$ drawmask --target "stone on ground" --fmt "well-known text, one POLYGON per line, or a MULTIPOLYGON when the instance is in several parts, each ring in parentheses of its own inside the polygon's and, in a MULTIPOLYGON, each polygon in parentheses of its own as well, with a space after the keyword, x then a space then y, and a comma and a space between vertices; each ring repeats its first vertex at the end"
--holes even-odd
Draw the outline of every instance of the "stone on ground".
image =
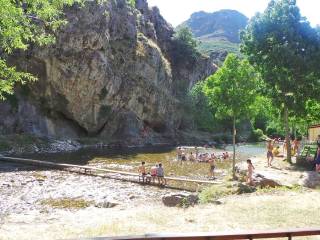
POLYGON ((182 206, 192 206, 198 203, 199 199, 197 195, 184 193, 180 193, 176 194, 172 194, 166 195, 162 197, 162 202, 163 202, 165 206, 171 207, 182 206))

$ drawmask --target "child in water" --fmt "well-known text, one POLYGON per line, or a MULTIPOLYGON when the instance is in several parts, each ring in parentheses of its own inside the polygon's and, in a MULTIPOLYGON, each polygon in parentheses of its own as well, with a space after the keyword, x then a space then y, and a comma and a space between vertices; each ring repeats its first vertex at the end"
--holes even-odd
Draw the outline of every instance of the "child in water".
POLYGON ((247 177, 247 184, 249 185, 253 185, 253 172, 255 168, 254 167, 250 159, 248 159, 247 162, 248 166, 247 177))

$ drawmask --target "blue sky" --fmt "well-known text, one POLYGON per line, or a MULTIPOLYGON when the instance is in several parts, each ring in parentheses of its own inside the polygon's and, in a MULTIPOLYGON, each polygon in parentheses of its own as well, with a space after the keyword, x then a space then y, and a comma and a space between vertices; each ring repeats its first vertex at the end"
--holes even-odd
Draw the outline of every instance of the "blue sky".
MULTIPOLYGON (((194 12, 202 10, 208 12, 212 12, 223 9, 232 9, 237 10, 245 15, 250 18, 257 12, 262 12, 267 7, 269 0, 148 0, 150 6, 158 6, 161 13, 168 22, 175 26, 188 19, 190 15, 194 12)), ((297 0, 297 4, 299 7, 302 15, 306 17, 312 23, 310 24, 314 26, 318 24, 320 25, 320 0, 297 0)))

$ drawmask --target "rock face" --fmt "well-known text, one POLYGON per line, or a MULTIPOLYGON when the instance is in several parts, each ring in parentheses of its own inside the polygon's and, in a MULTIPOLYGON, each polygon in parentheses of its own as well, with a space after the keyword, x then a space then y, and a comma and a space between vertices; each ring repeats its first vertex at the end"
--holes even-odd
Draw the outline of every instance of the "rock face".
POLYGON ((320 174, 314 171, 309 171, 304 173, 303 174, 299 182, 300 185, 311 188, 316 188, 320 186, 320 174))
POLYGON ((184 121, 183 96, 196 82, 203 79, 214 72, 215 68, 208 58, 199 55, 197 59, 190 63, 187 57, 183 60, 175 58, 174 51, 173 29, 162 17, 157 8, 150 9, 145 0, 136 0, 136 7, 130 6, 126 0, 111 0, 100 4, 93 2, 87 2, 84 7, 74 6, 66 11, 67 25, 57 33, 57 41, 55 45, 40 49, 35 48, 28 54, 15 58, 14 63, 18 63, 21 67, 38 76, 39 80, 30 87, 21 89, 17 97, 9 102, 1 103, 0 110, 0 133, 11 133, 24 132, 55 137, 74 138, 84 136, 103 138, 108 140, 121 141, 125 140, 129 143, 138 144, 174 139, 178 129, 186 128, 184 121))

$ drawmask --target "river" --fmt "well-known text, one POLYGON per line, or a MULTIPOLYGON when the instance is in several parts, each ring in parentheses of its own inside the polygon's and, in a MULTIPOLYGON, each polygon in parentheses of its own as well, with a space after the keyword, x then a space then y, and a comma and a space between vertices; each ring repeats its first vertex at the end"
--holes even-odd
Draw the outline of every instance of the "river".
MULTIPOLYGON (((140 164, 144 161, 148 170, 153 166, 159 163, 163 164, 167 176, 189 177, 199 179, 206 179, 208 176, 208 170, 209 168, 207 163, 192 162, 188 161, 182 162, 176 160, 176 151, 174 147, 146 147, 144 148, 131 148, 119 149, 97 148, 87 148, 72 152, 66 153, 34 154, 22 155, 23 157, 33 159, 57 162, 91 166, 125 171, 136 172, 140 164)), ((247 144, 243 145, 237 146, 237 161, 241 161, 254 156, 263 154, 264 149, 262 144, 247 144)), ((231 159, 227 160, 222 160, 222 158, 217 161, 216 175, 219 179, 229 173, 231 167, 231 159)), ((214 153, 218 156, 227 150, 231 156, 232 150, 232 146, 227 146, 226 150, 209 148, 203 148, 199 147, 199 154, 204 153, 214 153)), ((185 147, 185 151, 187 155, 194 151, 194 148, 189 147, 185 147)))

